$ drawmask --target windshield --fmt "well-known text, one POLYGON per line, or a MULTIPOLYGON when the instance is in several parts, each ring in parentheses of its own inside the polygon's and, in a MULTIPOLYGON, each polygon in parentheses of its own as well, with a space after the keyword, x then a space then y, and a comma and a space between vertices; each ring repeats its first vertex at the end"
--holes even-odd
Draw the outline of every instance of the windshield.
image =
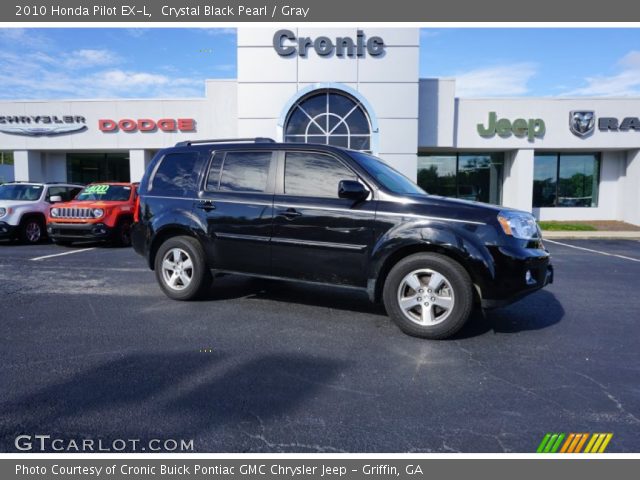
POLYGON ((76 198, 79 201, 126 201, 129 199, 131 192, 131 187, 127 186, 102 184, 94 184, 86 187, 80 192, 76 198))
POLYGON ((31 185, 9 184, 0 185, 0 200, 34 201, 38 201, 41 196, 43 189, 43 185, 31 185))
POLYGON ((409 179, 397 171, 387 165, 382 161, 374 156, 359 152, 348 152, 354 159, 387 190, 393 193, 400 194, 426 194, 423 190, 409 179))

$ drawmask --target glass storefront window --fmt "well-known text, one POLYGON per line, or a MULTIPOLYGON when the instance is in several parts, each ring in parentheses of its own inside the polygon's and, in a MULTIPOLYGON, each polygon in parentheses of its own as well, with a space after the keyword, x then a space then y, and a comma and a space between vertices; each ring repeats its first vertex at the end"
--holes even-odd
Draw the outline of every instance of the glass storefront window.
POLYGON ((534 161, 533 203, 533 207, 548 207, 555 206, 557 193, 557 154, 536 154, 534 161))
POLYGON ((4 152, 0 151, 0 165, 14 165, 14 163, 13 152, 4 152))
POLYGON ((452 197, 481 202, 497 204, 501 203, 504 157, 502 153, 459 153, 461 154, 438 155, 421 155, 418 159, 418 185, 430 194, 452 197))
POLYGON ((583 153, 549 154, 535 154, 534 167, 533 207, 598 207, 598 193, 600 162, 599 155, 595 153, 583 153))
POLYGON ((71 153, 67 154, 67 181, 85 184, 93 182, 129 182, 130 178, 129 157, 128 153, 123 152, 121 153, 71 153))

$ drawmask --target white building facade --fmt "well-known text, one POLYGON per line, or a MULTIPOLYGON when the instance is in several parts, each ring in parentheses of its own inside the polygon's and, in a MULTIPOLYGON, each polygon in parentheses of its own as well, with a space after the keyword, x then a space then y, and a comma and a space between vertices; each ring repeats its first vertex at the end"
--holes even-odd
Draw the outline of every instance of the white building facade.
POLYGON ((419 79, 420 29, 347 28, 343 29, 280 28, 238 28, 237 79, 206 81, 205 97, 188 99, 11 101, 0 101, 0 180, 87 182, 113 180, 139 180, 154 153, 181 140, 246 137, 270 137, 279 141, 326 143, 372 152, 432 193, 494 203, 534 212, 541 220, 620 220, 640 225, 640 99, 570 98, 457 99, 454 79, 419 79))

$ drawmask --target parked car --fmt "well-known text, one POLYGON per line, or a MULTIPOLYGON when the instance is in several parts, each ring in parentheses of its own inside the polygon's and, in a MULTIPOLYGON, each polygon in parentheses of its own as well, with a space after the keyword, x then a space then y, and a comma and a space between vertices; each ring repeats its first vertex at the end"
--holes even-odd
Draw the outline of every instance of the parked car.
POLYGON ((502 207, 428 195, 413 182, 370 154, 324 145, 276 143, 265 138, 246 141, 185 141, 157 153, 143 177, 132 235, 134 249, 145 258, 165 294, 175 300, 190 300, 208 290, 214 273, 237 273, 246 275, 334 285, 365 290, 372 301, 382 300, 389 315, 406 334, 435 339, 450 337, 465 324, 475 303, 487 308, 505 305, 552 282, 553 270, 536 222, 532 214, 502 207))
POLYGON ((47 232, 55 244, 67 245, 80 240, 93 240, 109 242, 121 246, 129 246, 131 242, 130 236, 134 207, 137 196, 137 184, 133 183, 93 183, 82 189, 72 201, 57 204, 49 209, 47 221, 47 232))
POLYGON ((70 200, 84 187, 82 185, 62 183, 11 182, 0 185, 0 238, 19 239, 25 243, 34 244, 39 242, 46 237, 45 225, 47 212, 55 199, 70 200))

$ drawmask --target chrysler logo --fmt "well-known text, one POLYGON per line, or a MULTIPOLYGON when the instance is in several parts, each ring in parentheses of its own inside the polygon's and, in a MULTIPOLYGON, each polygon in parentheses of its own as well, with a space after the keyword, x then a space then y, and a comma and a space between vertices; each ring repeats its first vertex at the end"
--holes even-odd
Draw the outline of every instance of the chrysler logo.
POLYGON ((570 130, 577 136, 581 137, 585 137, 593 133, 595 125, 595 111, 571 111, 569 121, 570 130))
POLYGON ((85 117, 68 115, 62 116, 37 115, 31 116, 0 116, 0 132, 8 134, 40 137, 43 136, 52 136, 68 134, 80 132, 87 129, 85 117))

